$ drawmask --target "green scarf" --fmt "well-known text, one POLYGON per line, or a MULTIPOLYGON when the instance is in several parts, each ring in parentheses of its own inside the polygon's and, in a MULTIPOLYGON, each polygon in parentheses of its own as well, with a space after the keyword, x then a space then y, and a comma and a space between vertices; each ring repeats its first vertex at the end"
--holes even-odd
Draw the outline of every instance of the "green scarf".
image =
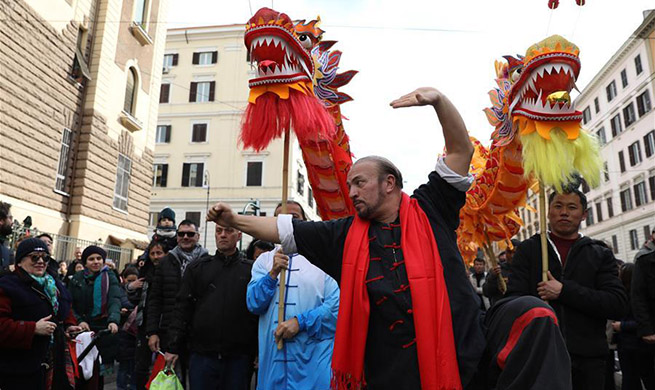
POLYGON ((46 273, 44 276, 40 277, 30 274, 29 275, 42 287, 52 306, 55 316, 58 312, 59 305, 58 300, 58 293, 56 284, 54 278, 50 275, 46 273))

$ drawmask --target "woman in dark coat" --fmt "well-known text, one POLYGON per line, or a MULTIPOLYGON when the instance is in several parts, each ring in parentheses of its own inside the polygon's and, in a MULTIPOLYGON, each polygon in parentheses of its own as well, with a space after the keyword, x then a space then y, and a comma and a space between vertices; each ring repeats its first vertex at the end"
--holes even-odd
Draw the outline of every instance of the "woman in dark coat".
POLYGON ((6 390, 21 389, 48 390, 73 389, 75 384, 72 361, 68 347, 67 336, 80 331, 72 312, 70 294, 56 276, 47 272, 47 263, 50 258, 48 249, 44 242, 36 238, 30 238, 21 242, 16 251, 17 266, 13 272, 0 278, 0 389, 6 390))
POLYGON ((148 304, 148 297, 149 287, 154 279, 155 267, 166 254, 168 250, 167 244, 161 241, 153 240, 148 247, 145 254, 146 256, 143 264, 139 270, 139 279, 127 286, 128 294, 130 301, 138 304, 136 322, 138 327, 135 357, 135 374, 136 390, 144 390, 149 377, 153 351, 151 351, 148 345, 148 338, 146 337, 145 324, 146 305, 148 304))
POLYGON ((82 330, 90 330, 96 332, 107 328, 111 331, 111 335, 103 336, 98 340, 97 344, 103 363, 100 369, 101 377, 107 369, 112 367, 118 351, 118 342, 115 335, 118 331, 118 327, 121 317, 120 313, 121 305, 120 301, 121 293, 119 282, 114 273, 105 264, 107 254, 103 249, 97 246, 89 246, 83 251, 82 259, 85 269, 75 274, 68 285, 73 301, 73 312, 82 330))

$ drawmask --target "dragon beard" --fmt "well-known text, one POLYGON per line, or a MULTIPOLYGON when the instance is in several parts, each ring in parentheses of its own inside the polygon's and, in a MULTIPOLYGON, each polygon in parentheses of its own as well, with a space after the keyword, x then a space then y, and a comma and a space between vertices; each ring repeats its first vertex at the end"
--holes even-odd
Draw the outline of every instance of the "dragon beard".
POLYGON ((334 137, 336 131, 334 122, 325 108, 313 94, 311 83, 298 82, 294 84, 283 84, 253 87, 250 93, 249 103, 244 114, 240 139, 245 148, 251 148, 258 152, 265 149, 270 142, 292 128, 300 143, 315 142, 321 139, 330 139, 334 137))

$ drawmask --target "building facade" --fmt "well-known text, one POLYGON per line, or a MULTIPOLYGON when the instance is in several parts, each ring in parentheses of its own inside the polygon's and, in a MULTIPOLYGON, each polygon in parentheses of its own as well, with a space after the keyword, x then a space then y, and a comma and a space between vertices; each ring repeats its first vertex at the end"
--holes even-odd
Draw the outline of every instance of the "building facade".
MULTIPOLYGON (((601 154, 604 164, 600 185, 595 188, 583 188, 589 202, 588 217, 583 223, 582 233, 596 239, 604 240, 611 246, 617 258, 627 261, 633 261, 635 255, 648 238, 655 227, 655 110, 653 110, 655 86, 655 10, 644 11, 644 19, 642 23, 585 88, 575 102, 577 108, 583 112, 583 127, 596 135, 601 146, 601 154)), ((524 210, 526 226, 518 236, 523 239, 538 231, 537 215, 524 210)), ((531 195, 528 202, 536 207, 537 196, 531 195)))
MULTIPOLYGON (((201 236, 200 243, 212 252, 215 248, 214 225, 205 223, 207 207, 219 201, 228 202, 236 211, 253 213, 257 207, 259 212, 270 216, 282 198, 283 140, 274 140, 265 151, 258 152, 243 149, 239 142, 241 118, 248 100, 248 81, 255 74, 250 65, 244 43, 245 25, 228 25, 172 29, 168 30, 162 72, 159 114, 157 126, 150 213, 150 230, 156 226, 159 211, 170 206, 176 213, 176 223, 188 218, 198 224, 201 236)), ((296 141, 291 139, 288 197, 301 203, 310 218, 317 219, 312 194, 307 182, 301 153, 296 141)), ((249 238, 244 238, 243 247, 249 242, 249 238)))
POLYGON ((165 37, 166 0, 0 0, 0 200, 11 203, 13 216, 19 220, 31 215, 33 224, 38 230, 89 241, 115 244, 146 240, 156 123, 165 37))

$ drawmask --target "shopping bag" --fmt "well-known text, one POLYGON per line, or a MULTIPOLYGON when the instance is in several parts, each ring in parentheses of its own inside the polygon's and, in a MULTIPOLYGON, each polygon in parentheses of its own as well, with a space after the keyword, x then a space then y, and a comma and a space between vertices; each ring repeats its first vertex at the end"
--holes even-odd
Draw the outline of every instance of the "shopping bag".
POLYGON ((166 365, 165 359, 163 353, 158 353, 154 363, 152 371, 146 386, 147 389, 150 389, 151 384, 157 376, 159 373, 163 371, 166 365))
POLYGON ((176 374, 172 369, 170 370, 165 369, 160 371, 150 385, 150 390, 184 390, 184 389, 176 374))

